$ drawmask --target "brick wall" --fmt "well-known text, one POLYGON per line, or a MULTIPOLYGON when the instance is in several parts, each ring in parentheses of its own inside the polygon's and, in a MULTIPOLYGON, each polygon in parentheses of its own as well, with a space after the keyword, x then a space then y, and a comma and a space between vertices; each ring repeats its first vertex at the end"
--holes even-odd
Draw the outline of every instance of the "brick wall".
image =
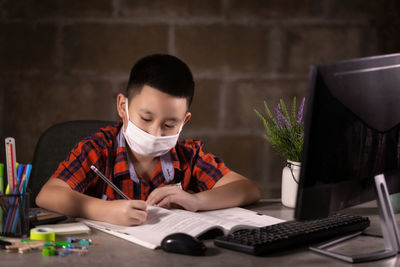
MULTIPOLYGON (((57 122, 80 119, 118 120, 115 109, 116 95, 125 87, 132 64, 142 57, 152 53, 170 53, 178 56, 190 66, 196 79, 196 92, 192 110, 193 118, 184 130, 184 137, 201 138, 206 144, 205 149, 222 157, 230 167, 256 181, 266 197, 279 197, 281 171, 285 161, 273 153, 270 146, 263 138, 264 131, 260 122, 253 112, 253 107, 261 110, 264 99, 274 106, 281 97, 289 101, 294 95, 301 99, 307 92, 309 64, 394 52, 400 49, 399 26, 400 5, 394 0, 131 0, 24 0, 0 0, 0 137, 13 136, 17 139, 17 153, 19 162, 30 162, 39 136, 47 128, 57 122)), ((4 161, 4 155, 1 151, 0 161, 4 161)))

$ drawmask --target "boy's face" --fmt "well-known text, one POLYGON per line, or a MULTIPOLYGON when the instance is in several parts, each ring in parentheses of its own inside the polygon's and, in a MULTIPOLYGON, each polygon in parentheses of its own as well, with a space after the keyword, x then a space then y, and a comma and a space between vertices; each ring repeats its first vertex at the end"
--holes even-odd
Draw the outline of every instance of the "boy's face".
MULTIPOLYGON (((145 84, 140 93, 135 95, 131 100, 130 98, 128 107, 130 120, 138 127, 148 133, 155 136, 165 136, 177 134, 182 124, 186 123, 191 118, 191 113, 187 111, 187 102, 186 98, 179 98, 162 92, 145 84)), ((126 98, 123 94, 119 94, 117 100, 117 107, 119 116, 124 120, 124 128, 125 130, 128 124, 125 110, 126 98)))

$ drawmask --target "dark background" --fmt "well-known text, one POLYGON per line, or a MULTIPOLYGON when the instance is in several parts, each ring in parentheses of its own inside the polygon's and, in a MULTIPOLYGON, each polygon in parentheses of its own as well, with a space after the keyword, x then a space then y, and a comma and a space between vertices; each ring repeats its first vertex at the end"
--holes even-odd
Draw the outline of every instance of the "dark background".
POLYGON ((31 162, 35 146, 41 133, 50 126, 61 121, 86 119, 117 120, 116 95, 124 89, 131 67, 139 58, 152 53, 170 53, 184 60, 192 69, 196 82, 196 92, 192 108, 193 118, 184 129, 183 137, 200 138, 206 143, 205 150, 222 157, 230 168, 254 180, 262 189, 264 197, 280 197, 281 172, 285 161, 273 153, 270 146, 263 138, 264 129, 252 109, 262 110, 263 100, 275 107, 281 97, 290 102, 293 95, 300 99, 307 94, 309 68, 311 64, 396 52, 400 51, 400 1, 390 0, 161 0, 0 0, 0 128, 1 146, 0 161, 4 162, 4 137, 11 136, 16 137, 17 161, 24 163, 31 162))

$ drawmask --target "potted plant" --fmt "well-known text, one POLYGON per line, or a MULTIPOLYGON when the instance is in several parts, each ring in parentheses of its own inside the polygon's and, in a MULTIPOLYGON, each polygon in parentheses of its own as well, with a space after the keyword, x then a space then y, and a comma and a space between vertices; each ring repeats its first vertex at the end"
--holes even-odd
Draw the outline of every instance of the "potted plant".
POLYGON ((273 115, 265 100, 264 105, 267 117, 265 117, 255 109, 254 110, 263 123, 266 133, 264 136, 267 141, 271 144, 274 151, 287 160, 287 165, 283 168, 282 175, 282 183, 281 194, 282 204, 288 207, 295 208, 299 176, 300 175, 301 159, 304 137, 304 125, 303 114, 305 99, 304 97, 297 111, 296 98, 294 96, 290 115, 284 101, 281 99, 275 110, 275 115, 273 115))

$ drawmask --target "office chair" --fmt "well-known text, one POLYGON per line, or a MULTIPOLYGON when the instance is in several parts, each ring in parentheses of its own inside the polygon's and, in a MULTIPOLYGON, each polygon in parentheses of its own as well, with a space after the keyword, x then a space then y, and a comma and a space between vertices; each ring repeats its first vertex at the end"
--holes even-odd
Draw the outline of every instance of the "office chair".
POLYGON ((30 192, 30 206, 36 208, 35 199, 42 187, 57 168, 60 162, 62 162, 67 156, 76 143, 85 137, 91 135, 99 129, 107 125, 111 125, 115 123, 110 121, 86 120, 78 120, 74 121, 69 121, 56 124, 47 129, 40 137, 35 149, 32 165, 32 170, 28 185, 30 192))

